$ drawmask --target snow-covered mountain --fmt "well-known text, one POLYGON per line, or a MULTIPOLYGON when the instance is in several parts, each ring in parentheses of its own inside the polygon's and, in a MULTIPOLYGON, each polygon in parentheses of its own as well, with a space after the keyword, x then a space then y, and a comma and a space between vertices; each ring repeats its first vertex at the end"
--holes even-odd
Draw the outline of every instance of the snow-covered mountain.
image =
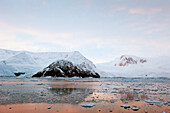
POLYGON ((0 76, 15 76, 14 73, 16 73, 21 72, 26 74, 24 75, 30 75, 30 76, 42 70, 50 64, 55 61, 60 60, 66 60, 71 62, 76 65, 80 65, 82 69, 87 70, 93 72, 97 72, 97 70, 94 64, 89 60, 85 58, 82 54, 77 51, 71 52, 41 52, 37 53, 25 51, 15 51, 0 49, 0 76))
POLYGON ((94 71, 90 65, 80 62, 82 63, 74 63, 70 61, 66 60, 58 60, 52 63, 47 67, 45 68, 41 71, 33 75, 32 77, 44 77, 48 76, 57 77, 83 77, 81 78, 87 77, 100 78, 99 74, 95 71, 94 71))
POLYGON ((101 71, 101 78, 102 76, 113 77, 113 76, 120 77, 147 77, 145 76, 154 77, 170 77, 170 57, 163 57, 147 58, 143 58, 135 56, 129 55, 123 55, 119 57, 114 59, 113 61, 104 63, 96 64, 97 68, 101 71))

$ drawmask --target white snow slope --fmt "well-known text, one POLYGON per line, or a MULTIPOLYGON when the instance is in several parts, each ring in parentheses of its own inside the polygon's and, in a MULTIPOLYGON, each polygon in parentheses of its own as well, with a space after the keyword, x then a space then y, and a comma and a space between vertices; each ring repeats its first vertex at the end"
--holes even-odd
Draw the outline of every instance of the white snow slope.
POLYGON ((135 56, 125 55, 123 55, 110 62, 104 63, 96 64, 96 66, 100 71, 100 73, 101 77, 170 77, 170 58, 169 56, 165 57, 146 58, 143 58, 135 56))
POLYGON ((0 76, 15 76, 14 73, 17 72, 23 72, 26 74, 23 76, 30 76, 36 73, 46 67, 53 62, 59 60, 66 60, 70 61, 74 64, 79 64, 83 70, 88 70, 92 72, 97 72, 97 70, 95 66, 91 61, 87 59, 80 53, 76 51, 72 52, 41 52, 37 53, 25 51, 15 51, 0 49, 0 76))

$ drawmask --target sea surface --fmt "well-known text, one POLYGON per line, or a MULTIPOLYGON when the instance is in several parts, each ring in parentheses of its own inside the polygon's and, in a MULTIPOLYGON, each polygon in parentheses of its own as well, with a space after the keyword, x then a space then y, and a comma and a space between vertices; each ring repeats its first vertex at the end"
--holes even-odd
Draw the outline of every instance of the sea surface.
POLYGON ((55 112, 64 113, 111 113, 109 112, 116 113, 146 113, 144 112, 153 113, 161 113, 163 112, 170 113, 170 78, 66 78, 68 79, 60 78, 19 78, 6 78, 0 77, 0 113, 57 113, 55 112), (81 106, 85 104, 89 104, 94 106, 81 106), (124 107, 121 105, 128 105, 128 108, 124 107))

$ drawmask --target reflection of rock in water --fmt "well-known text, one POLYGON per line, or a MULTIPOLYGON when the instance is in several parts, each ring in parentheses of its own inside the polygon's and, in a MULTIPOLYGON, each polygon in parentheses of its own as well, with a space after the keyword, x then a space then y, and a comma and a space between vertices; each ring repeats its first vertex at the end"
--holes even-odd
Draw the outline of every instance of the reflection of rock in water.
POLYGON ((76 103, 76 104, 84 101, 86 97, 93 93, 93 89, 77 88, 52 88, 50 91, 53 95, 56 99, 57 98, 55 102, 64 103, 76 103))
POLYGON ((93 90, 91 89, 77 88, 53 88, 50 90, 52 93, 56 93, 58 95, 64 96, 74 94, 84 94, 89 92, 93 90))
POLYGON ((92 89, 74 88, 53 88, 47 91, 41 90, 40 90, 36 92, 32 90, 28 91, 30 92, 25 92, 24 90, 18 91, 11 91, 13 92, 7 91, 0 91, 0 105, 11 104, 31 103, 42 103, 42 102, 51 104, 56 103, 69 103, 73 104, 75 103, 77 104, 84 101, 86 97, 90 95, 93 91, 92 89))

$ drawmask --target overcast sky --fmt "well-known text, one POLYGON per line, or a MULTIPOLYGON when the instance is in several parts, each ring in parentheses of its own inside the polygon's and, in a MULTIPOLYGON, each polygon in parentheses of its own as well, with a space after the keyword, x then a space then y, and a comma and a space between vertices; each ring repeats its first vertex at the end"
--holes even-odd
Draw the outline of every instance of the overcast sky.
POLYGON ((0 48, 4 49, 36 51, 80 51, 83 55, 91 60, 96 63, 101 62, 112 60, 116 56, 125 54, 132 55, 148 57, 161 56, 170 56, 170 0, 0 0, 0 48))

